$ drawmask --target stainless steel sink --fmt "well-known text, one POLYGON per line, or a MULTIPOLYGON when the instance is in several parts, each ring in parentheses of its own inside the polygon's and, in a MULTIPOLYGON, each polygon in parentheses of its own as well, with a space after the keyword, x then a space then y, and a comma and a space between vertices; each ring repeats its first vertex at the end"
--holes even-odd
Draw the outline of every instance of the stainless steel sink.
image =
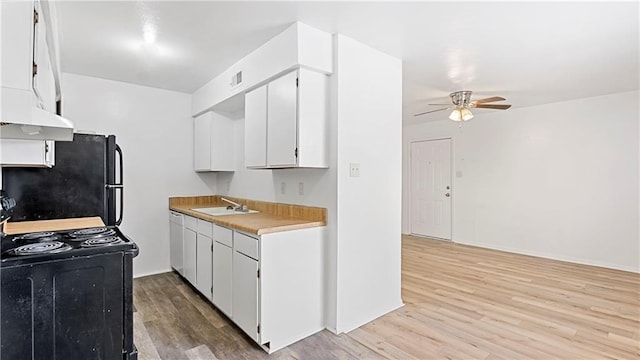
POLYGON ((189 210, 191 210, 203 213, 208 215, 215 216, 235 215, 239 215, 259 212, 255 210, 241 211, 233 210, 223 206, 221 207, 199 208, 193 208, 189 210))

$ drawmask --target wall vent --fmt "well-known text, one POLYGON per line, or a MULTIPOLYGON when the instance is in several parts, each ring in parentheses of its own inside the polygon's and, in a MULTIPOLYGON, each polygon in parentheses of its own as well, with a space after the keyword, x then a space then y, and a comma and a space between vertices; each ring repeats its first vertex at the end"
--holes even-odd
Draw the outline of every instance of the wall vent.
POLYGON ((231 81, 230 85, 233 87, 235 87, 241 84, 242 84, 243 78, 243 76, 242 71, 239 71, 231 77, 231 81))

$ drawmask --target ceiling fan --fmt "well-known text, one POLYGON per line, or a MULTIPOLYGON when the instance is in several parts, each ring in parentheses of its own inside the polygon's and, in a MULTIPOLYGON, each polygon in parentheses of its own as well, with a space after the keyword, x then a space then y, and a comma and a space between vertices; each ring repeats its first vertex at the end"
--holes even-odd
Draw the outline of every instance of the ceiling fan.
POLYGON ((488 104, 494 102, 507 100, 502 97, 490 97, 471 101, 471 97, 472 91, 456 91, 449 95, 452 101, 452 104, 430 104, 428 105, 442 106, 446 106, 446 107, 416 114, 413 116, 420 116, 426 114, 440 111, 453 109, 453 110, 448 118, 454 121, 465 121, 470 120, 474 116, 469 109, 472 108, 481 108, 505 110, 510 108, 512 105, 504 104, 488 104))

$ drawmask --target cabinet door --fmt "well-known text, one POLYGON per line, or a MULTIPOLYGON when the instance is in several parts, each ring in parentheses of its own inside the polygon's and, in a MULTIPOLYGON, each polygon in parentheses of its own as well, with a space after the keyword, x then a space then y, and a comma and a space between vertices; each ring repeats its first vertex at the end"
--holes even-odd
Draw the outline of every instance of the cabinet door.
POLYGON ((210 169, 211 161, 211 127, 212 125, 210 113, 206 113, 194 118, 194 171, 207 171, 210 169))
POLYGON ((181 215, 172 213, 170 213, 171 220, 170 223, 170 255, 171 267, 184 276, 184 271, 182 266, 183 256, 183 229, 181 215), (180 223, 173 221, 173 217, 179 217, 180 223))
POLYGON ((213 264, 213 293, 212 300, 214 304, 219 309, 228 316, 232 318, 232 288, 233 254, 233 249, 219 242, 214 241, 213 264))
POLYGON ((265 167, 267 164, 267 87, 266 85, 249 92, 245 96, 245 167, 265 167))
POLYGON ((55 160, 54 153, 55 145, 54 141, 40 140, 3 139, 0 139, 0 164, 7 166, 42 167, 50 167, 55 165, 54 160, 55 160))
POLYGON ((196 232, 188 228, 184 228, 183 235, 183 275, 192 285, 196 286, 196 264, 197 240, 196 232))
POLYGON ((34 62, 37 66, 37 70, 34 75, 33 82, 34 90, 41 104, 49 112, 55 113, 56 109, 56 90, 54 72, 50 55, 49 45, 47 42, 47 26, 46 21, 48 21, 43 12, 40 6, 40 2, 35 2, 35 9, 39 15, 37 23, 35 27, 34 44, 34 55, 33 53, 34 62))
POLYGON ((232 301, 233 313, 233 321, 255 341, 258 341, 258 298, 258 280, 257 275, 258 265, 258 261, 234 250, 233 255, 233 281, 232 285, 233 289, 232 301))
POLYGON ((197 239, 197 250, 196 273, 197 284, 196 287, 203 295, 209 299, 211 299, 212 295, 212 249, 213 251, 212 239, 204 235, 198 234, 197 239))
POLYGON ((33 38, 33 12, 34 10, 33 3, 28 1, 2 1, 0 14, 1 42, 3 50, 8 49, 2 52, 1 71, 2 74, 1 85, 5 88, 25 90, 31 91, 32 83, 32 63, 33 59, 32 54, 33 48, 32 44, 33 38))
POLYGON ((267 110, 267 162, 270 167, 296 166, 297 131, 297 79, 298 73, 295 71, 268 83, 267 110))

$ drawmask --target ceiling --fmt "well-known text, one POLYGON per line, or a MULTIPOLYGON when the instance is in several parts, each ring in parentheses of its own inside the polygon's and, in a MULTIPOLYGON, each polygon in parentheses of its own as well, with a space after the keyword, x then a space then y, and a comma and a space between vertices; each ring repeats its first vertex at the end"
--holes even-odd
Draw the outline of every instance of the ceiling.
POLYGON ((59 24, 62 71, 191 93, 297 20, 330 33, 339 32, 403 60, 403 114, 405 124, 446 119, 447 111, 416 117, 412 114, 433 109, 428 103, 448 101, 448 93, 458 90, 474 90, 472 99, 497 95, 505 97, 516 108, 639 89, 639 18, 638 1, 624 2, 354 2, 182 1, 55 1, 59 24), (152 45, 144 44, 143 33, 150 26, 156 39, 152 45))

